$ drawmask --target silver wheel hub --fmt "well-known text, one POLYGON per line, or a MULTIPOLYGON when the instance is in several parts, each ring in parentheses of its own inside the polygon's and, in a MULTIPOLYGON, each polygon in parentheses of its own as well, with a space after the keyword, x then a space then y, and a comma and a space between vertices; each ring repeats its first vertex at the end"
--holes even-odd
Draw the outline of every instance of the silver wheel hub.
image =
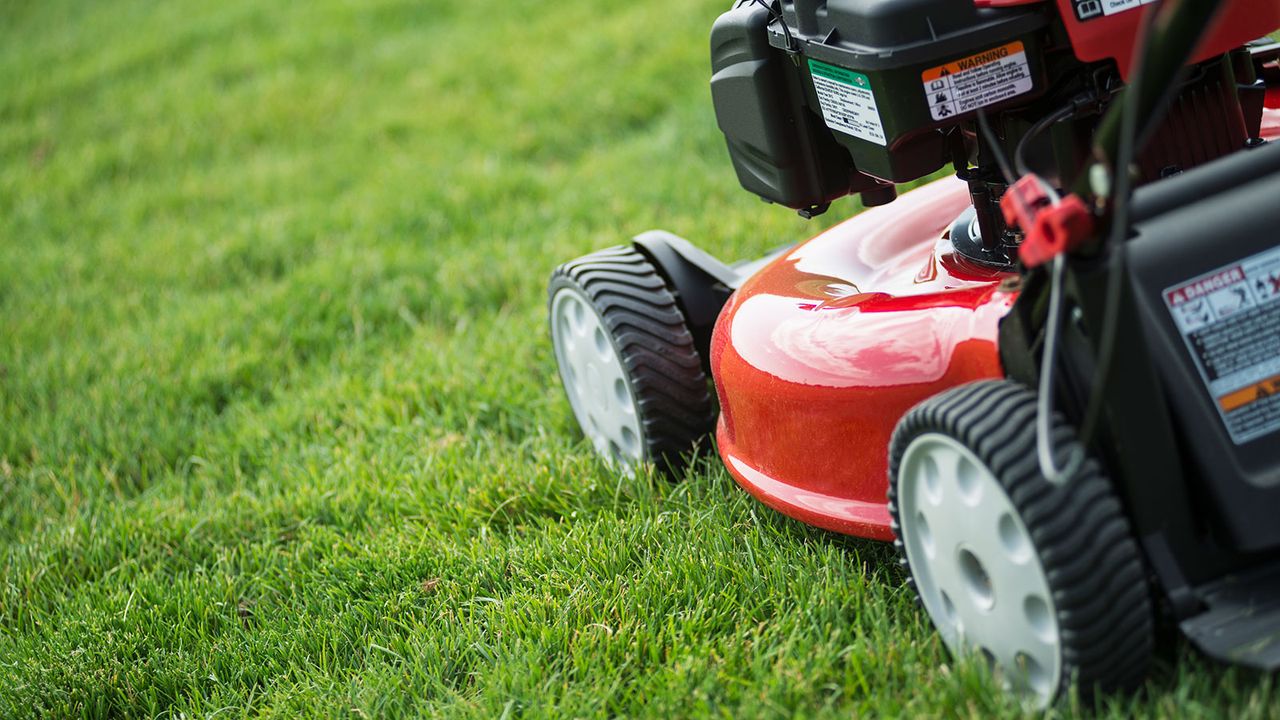
POLYGON ((915 439, 903 455, 897 479, 901 533, 911 570, 923 603, 948 647, 957 655, 976 653, 986 659, 1006 688, 1043 707, 1056 695, 1062 672, 1061 645, 1055 608, 1043 567, 1028 532, 1006 492, 987 466, 959 441, 940 433, 926 433, 915 439))
POLYGON ((551 333, 560 375, 576 417, 585 435, 603 458, 626 469, 632 468, 644 458, 642 431, 633 391, 621 358, 601 318, 585 295, 575 288, 562 288, 554 294, 551 305, 551 333))

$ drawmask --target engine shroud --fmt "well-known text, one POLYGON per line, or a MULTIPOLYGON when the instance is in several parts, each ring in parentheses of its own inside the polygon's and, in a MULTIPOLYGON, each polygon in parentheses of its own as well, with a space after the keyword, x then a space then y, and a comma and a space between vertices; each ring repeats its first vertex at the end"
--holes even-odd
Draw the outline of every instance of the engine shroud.
MULTIPOLYGON (((1061 187, 1069 186, 1087 153, 1100 111, 1129 76, 1133 43, 1143 14, 1159 5, 1134 1, 1108 4, 1089 0, 782 0, 743 0, 719 18, 711 31, 712 95, 717 118, 741 185, 765 199, 814 215, 845 194, 862 193, 865 205, 883 204, 894 198, 892 185, 918 179, 952 162, 963 175, 974 160, 991 183, 992 150, 980 151, 973 120, 980 110, 989 114, 1007 155, 1032 125, 1067 103, 1079 103, 1069 132, 1059 132, 1050 150, 1044 137, 1032 153, 1051 154, 1061 187)), ((1235 150, 1260 113, 1259 93, 1242 110, 1240 93, 1252 93, 1239 61, 1232 78, 1232 62, 1219 59, 1280 23, 1280 3, 1226 1, 1191 60, 1202 65, 1201 74, 1223 68, 1225 82, 1219 87, 1186 88, 1164 128, 1176 141, 1194 131, 1196 148, 1146 157, 1149 179, 1235 150)), ((1212 84, 1210 78, 1191 81, 1192 85, 1212 84)), ((1003 187, 988 188, 997 197, 1003 187)))
POLYGON ((824 205, 835 198, 883 185, 914 180, 935 171, 949 161, 944 132, 979 109, 1024 103, 1041 95, 1046 84, 1042 45, 1052 12, 1043 6, 984 9, 964 0, 832 0, 828 2, 782 2, 780 16, 761 3, 741 3, 718 19, 712 30, 712 94, 717 118, 742 185, 765 199, 798 209, 824 205))

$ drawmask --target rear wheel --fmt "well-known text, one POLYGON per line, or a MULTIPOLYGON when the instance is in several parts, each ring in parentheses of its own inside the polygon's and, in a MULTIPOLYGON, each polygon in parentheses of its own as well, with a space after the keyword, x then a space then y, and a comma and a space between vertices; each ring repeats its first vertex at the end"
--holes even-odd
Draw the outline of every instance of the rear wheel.
POLYGON ((599 251, 562 265, 552 275, 548 288, 551 334, 561 379, 580 427, 602 459, 628 470, 643 461, 654 461, 663 469, 671 467, 712 430, 714 411, 709 384, 682 313, 661 275, 643 254, 631 248, 617 247, 599 251))
MULTIPOLYGON (((1135 686, 1145 675, 1152 650, 1153 616, 1145 574, 1129 525, 1109 483, 1092 460, 1061 486, 1047 481, 1040 472, 1035 449, 1036 394, 1010 381, 986 381, 960 387, 926 400, 907 413, 896 428, 891 445, 889 498, 898 548, 921 601, 947 646, 956 654, 975 653, 987 659, 1004 687, 1043 707, 1051 703, 1074 681, 1083 695, 1135 686)), ((1060 416, 1052 429, 1060 465, 1079 443, 1060 416)))

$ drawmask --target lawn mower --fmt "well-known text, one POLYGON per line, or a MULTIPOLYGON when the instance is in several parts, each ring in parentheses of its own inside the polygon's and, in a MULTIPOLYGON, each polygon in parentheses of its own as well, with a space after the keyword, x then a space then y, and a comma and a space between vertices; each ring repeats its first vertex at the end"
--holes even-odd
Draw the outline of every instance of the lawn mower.
POLYGON ((739 182, 753 194, 812 218, 854 193, 868 209, 808 241, 753 261, 728 265, 669 232, 651 232, 560 266, 549 283, 550 332, 561 379, 581 429, 601 456, 624 472, 646 462, 673 469, 710 440, 736 483, 782 514, 827 530, 894 543, 923 607, 952 653, 986 659, 1001 686, 1043 707, 1075 687, 1082 696, 1135 687, 1145 677, 1160 629, 1175 629, 1211 658, 1267 671, 1280 669, 1280 46, 1265 35, 1280 27, 1278 0, 753 0, 736 2, 711 29, 712 100, 739 182), (949 166, 950 174, 898 196, 897 188, 949 166))

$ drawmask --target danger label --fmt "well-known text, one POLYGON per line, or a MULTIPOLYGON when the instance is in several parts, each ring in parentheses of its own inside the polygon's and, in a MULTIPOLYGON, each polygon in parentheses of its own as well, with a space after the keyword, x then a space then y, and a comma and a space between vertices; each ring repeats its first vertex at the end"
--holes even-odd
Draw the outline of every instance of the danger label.
POLYGON ((1203 381, 1235 443, 1242 444, 1280 429, 1280 248, 1275 248, 1165 290, 1164 300, 1197 366, 1203 381))
POLYGON ((868 76, 847 69, 810 59, 809 64, 815 90, 817 94, 825 122, 830 128, 882 146, 887 144, 875 97, 868 76))
POLYGON ((1034 85, 1022 42, 1015 41, 999 47, 926 70, 922 74, 922 81, 933 120, 943 120, 1032 91, 1034 85))

